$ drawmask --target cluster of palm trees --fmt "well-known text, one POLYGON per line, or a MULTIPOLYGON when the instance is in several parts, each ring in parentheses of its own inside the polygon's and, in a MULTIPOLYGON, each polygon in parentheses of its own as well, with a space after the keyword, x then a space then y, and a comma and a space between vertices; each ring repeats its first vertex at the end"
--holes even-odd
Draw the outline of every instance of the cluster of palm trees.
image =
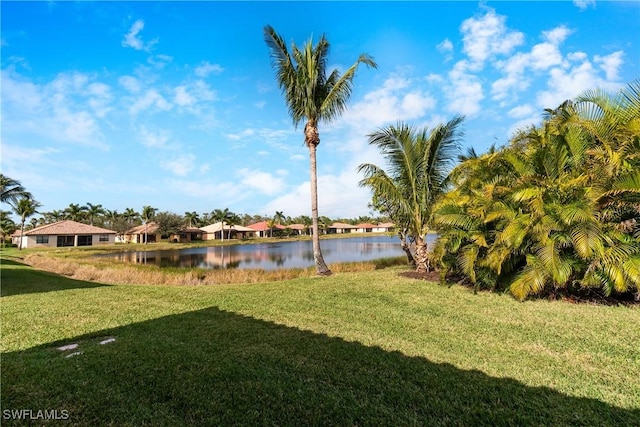
POLYGON ((519 132, 508 146, 479 155, 471 151, 453 171, 450 178, 453 188, 434 207, 433 221, 440 235, 434 254, 444 270, 463 276, 478 288, 508 290, 519 300, 534 294, 551 294, 559 292, 583 292, 595 289, 607 295, 638 291, 640 287, 640 80, 614 95, 598 90, 590 91, 554 110, 546 110, 543 124, 519 132))

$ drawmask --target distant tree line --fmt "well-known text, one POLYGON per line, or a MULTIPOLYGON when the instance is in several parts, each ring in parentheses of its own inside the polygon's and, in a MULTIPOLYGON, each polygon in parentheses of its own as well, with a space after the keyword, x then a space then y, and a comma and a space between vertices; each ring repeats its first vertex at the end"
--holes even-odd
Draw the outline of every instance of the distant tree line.
MULTIPOLYGON (((39 211, 40 204, 22 186, 19 181, 0 175, 2 181, 3 201, 10 205, 11 210, 0 210, 3 241, 17 229, 26 230, 64 220, 70 220, 113 230, 121 236, 134 227, 151 222, 158 224, 160 234, 165 235, 177 234, 189 227, 197 228, 224 221, 226 225, 238 225, 245 226, 265 221, 273 228, 277 225, 287 226, 293 224, 301 224, 310 229, 312 221, 310 216, 286 216, 283 211, 276 211, 273 216, 254 214, 237 214, 226 208, 200 213, 193 211, 188 211, 181 215, 170 211, 161 211, 147 204, 139 211, 133 208, 127 208, 120 212, 104 208, 102 204, 88 203, 71 203, 64 209, 48 211, 39 211), (12 213, 21 219, 18 224, 11 217, 12 213)), ((353 225, 361 223, 377 223, 389 221, 387 216, 360 216, 356 218, 330 218, 322 215, 319 219, 321 232, 326 232, 332 223, 341 222, 353 225)))

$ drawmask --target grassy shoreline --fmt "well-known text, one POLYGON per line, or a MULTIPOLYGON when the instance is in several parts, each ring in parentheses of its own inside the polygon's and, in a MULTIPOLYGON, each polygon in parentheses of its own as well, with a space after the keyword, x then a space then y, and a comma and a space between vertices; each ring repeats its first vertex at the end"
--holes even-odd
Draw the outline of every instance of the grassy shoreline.
POLYGON ((2 408, 53 408, 69 410, 71 424, 162 425, 180 424, 381 425, 637 425, 640 421, 640 356, 636 350, 639 309, 541 300, 519 303, 506 295, 486 293, 475 295, 468 289, 457 286, 448 287, 402 277, 405 266, 358 272, 339 272, 328 278, 306 277, 244 285, 195 286, 111 285, 74 279, 34 269, 2 255, 2 408), (77 342, 82 353, 73 357, 55 348, 77 342), (104 346, 98 343, 111 336, 115 341, 104 346))

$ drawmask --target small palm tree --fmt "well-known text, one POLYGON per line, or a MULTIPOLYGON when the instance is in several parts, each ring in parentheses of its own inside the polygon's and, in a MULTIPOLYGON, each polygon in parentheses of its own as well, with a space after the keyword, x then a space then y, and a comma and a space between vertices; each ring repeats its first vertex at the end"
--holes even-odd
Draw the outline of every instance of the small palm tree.
POLYGON ((225 222, 229 220, 229 219, 232 214, 227 207, 223 210, 219 209, 215 209, 212 213, 211 216, 214 221, 218 221, 221 222, 221 234, 222 240, 224 243, 224 230, 225 222))
POLYGON ((273 218, 276 224, 281 225, 282 225, 282 223, 285 219, 285 217, 282 211, 276 211, 274 216, 273 218))
POLYGON ((10 236, 17 228, 15 223, 9 216, 10 212, 2 210, 0 210, 0 237, 2 246, 4 246, 6 236, 10 236))
POLYGON ((158 209, 152 207, 148 205, 144 206, 143 207, 140 216, 144 223, 145 227, 145 234, 144 243, 146 244, 148 243, 147 228, 148 223, 153 220, 158 209))
POLYGON ((290 53, 282 37, 270 26, 265 26, 264 31, 265 42, 269 48, 278 84, 282 90, 286 103, 295 126, 305 120, 304 133, 304 141, 309 151, 310 162, 311 208, 313 235, 312 239, 315 264, 318 275, 328 275, 332 273, 324 261, 320 246, 318 227, 318 209, 316 151, 320 141, 318 126, 320 121, 329 122, 338 117, 345 109, 352 92, 354 76, 358 67, 361 63, 373 68, 378 67, 370 55, 362 54, 353 65, 342 74, 336 69, 327 74, 328 55, 330 44, 323 34, 315 47, 310 40, 300 48, 293 44, 290 53))
POLYGON ((358 171, 366 176, 359 185, 371 188, 375 198, 384 199, 388 205, 392 205, 401 217, 406 219, 406 225, 415 242, 416 272, 423 273, 430 270, 427 244, 425 239, 431 225, 433 204, 447 189, 447 177, 459 148, 462 135, 460 128, 463 121, 463 116, 457 116, 445 124, 441 124, 430 131, 426 128, 419 131, 403 123, 377 131, 369 135, 369 143, 379 148, 389 165, 388 172, 373 164, 360 164, 358 171))
POLYGON ((25 226, 26 219, 37 213, 37 209, 42 205, 33 199, 28 197, 22 197, 16 201, 14 208, 14 212, 20 217, 21 225, 21 232, 19 244, 19 250, 22 250, 22 245, 25 226))

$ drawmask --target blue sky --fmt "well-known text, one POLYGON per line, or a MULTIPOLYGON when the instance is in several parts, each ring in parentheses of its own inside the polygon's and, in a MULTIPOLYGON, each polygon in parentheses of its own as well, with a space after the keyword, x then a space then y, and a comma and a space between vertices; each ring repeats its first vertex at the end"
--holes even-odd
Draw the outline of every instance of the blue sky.
POLYGON ((144 204, 181 214, 187 211, 205 212, 227 208, 236 213, 272 215, 278 210, 289 216, 310 215, 308 151, 303 143, 302 126, 295 130, 276 84, 262 30, 269 23, 289 42, 301 43, 324 32, 331 44, 330 68, 346 69, 363 52, 375 57, 379 69, 359 68, 349 108, 338 121, 320 126, 321 143, 318 151, 319 213, 333 218, 370 215, 368 190, 359 188, 356 167, 365 161, 383 165, 378 153, 367 144, 367 134, 400 120, 421 128, 445 122, 457 114, 466 115, 464 144, 482 152, 492 144, 505 145, 514 130, 540 121, 542 111, 590 89, 601 88, 614 92, 640 77, 640 2, 569 2, 147 2, 1 2, 1 172, 22 182, 47 211, 88 202, 121 212, 130 206, 139 212, 144 204))

